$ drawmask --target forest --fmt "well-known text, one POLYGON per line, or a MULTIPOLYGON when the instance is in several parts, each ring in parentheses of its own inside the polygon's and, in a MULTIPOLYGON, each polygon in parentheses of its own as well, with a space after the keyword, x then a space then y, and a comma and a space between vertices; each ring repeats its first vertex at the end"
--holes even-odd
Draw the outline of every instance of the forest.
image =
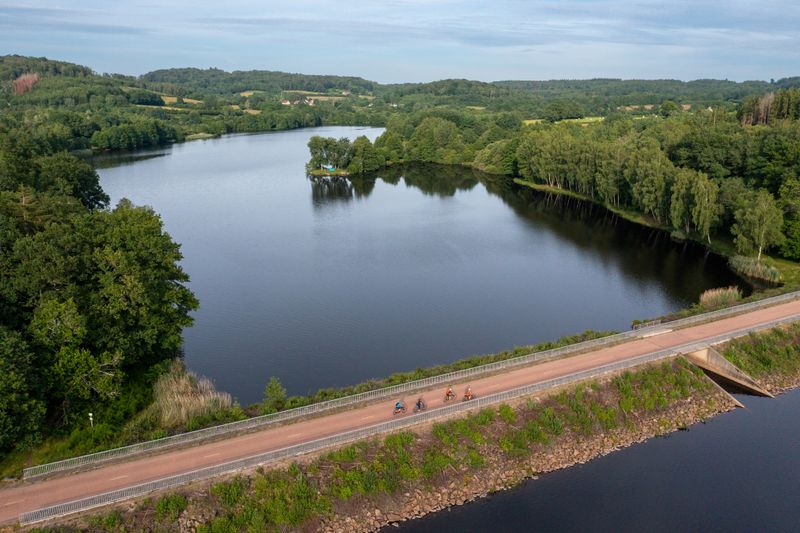
POLYGON ((760 257, 769 249, 793 260, 800 259, 800 138, 798 77, 772 82, 601 80, 491 83, 463 80, 384 85, 354 77, 312 76, 265 71, 227 73, 216 69, 169 69, 138 77, 95 73, 88 67, 42 58, 4 56, 0 58, 0 310, 0 454, 24 454, 51 439, 60 439, 60 456, 90 451, 122 441, 163 435, 165 428, 156 418, 139 423, 155 399, 154 387, 180 357, 182 331, 198 303, 187 287, 188 276, 180 267, 181 251, 152 210, 125 202, 111 207, 88 157, 94 152, 137 149, 228 133, 269 131, 320 125, 367 125, 387 127, 374 144, 367 139, 311 139, 311 167, 329 163, 361 176, 410 161, 470 166, 489 173, 507 175, 538 187, 573 192, 614 209, 628 210, 682 238, 733 242, 739 254, 753 258, 745 267, 766 278, 760 257), (100 422, 87 433, 85 415, 91 408, 100 422))

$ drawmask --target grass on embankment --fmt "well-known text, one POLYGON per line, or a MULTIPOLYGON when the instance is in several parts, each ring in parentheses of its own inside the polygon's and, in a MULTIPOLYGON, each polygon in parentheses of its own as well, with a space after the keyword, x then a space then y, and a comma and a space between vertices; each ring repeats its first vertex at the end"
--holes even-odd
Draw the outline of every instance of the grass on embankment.
MULTIPOLYGON (((702 401, 685 402, 688 397, 711 398, 712 387, 699 370, 678 358, 618 375, 614 378, 568 388, 557 394, 483 409, 460 418, 437 423, 416 432, 404 431, 379 439, 366 440, 310 459, 305 463, 266 470, 262 468, 249 475, 144 501, 128 512, 115 511, 79 521, 75 526, 102 529, 177 531, 184 524, 198 522, 200 532, 316 530, 346 517, 383 507, 383 514, 409 511, 408 498, 411 493, 429 501, 437 491, 450 495, 453 480, 458 488, 516 471, 521 477, 575 463, 575 450, 591 447, 595 456, 605 450, 598 447, 601 442, 633 443, 646 425, 654 434, 676 428, 665 422, 679 401, 686 409, 700 405, 702 401), (182 513, 181 522, 174 520, 182 513)), ((385 519, 370 515, 377 525, 385 519)), ((355 520, 359 527, 368 527, 366 522, 355 520)))
POLYGON ((729 343, 720 351, 725 358, 765 386, 772 392, 777 392, 784 389, 800 386, 800 322, 796 322, 786 326, 773 329, 766 332, 753 333, 748 336, 729 343))

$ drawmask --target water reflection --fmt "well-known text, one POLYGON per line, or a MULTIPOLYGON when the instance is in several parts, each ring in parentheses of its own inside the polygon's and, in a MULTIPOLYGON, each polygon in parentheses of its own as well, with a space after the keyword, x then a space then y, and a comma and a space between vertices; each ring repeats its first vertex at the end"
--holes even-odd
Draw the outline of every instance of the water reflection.
POLYGON ((89 158, 92 165, 97 169, 113 168, 119 166, 126 165, 157 158, 169 155, 171 151, 169 147, 145 152, 131 152, 94 154, 89 158))
POLYGON ((595 204, 568 196, 537 192, 517 185, 508 177, 485 174, 473 169, 451 166, 411 164, 393 166, 362 177, 312 179, 312 195, 316 207, 325 201, 332 202, 369 196, 378 180, 397 187, 401 181, 408 187, 416 189, 427 195, 446 198, 455 196, 458 191, 470 191, 480 183, 490 195, 501 199, 530 231, 555 237, 560 241, 568 241, 585 254, 588 260, 601 264, 606 271, 619 270, 642 288, 654 282, 665 282, 687 295, 697 295, 708 286, 710 272, 714 272, 719 285, 737 285, 746 296, 752 292, 752 286, 729 270, 724 258, 708 251, 706 247, 690 241, 676 243, 663 231, 634 224, 595 204))
POLYGON ((350 181, 341 177, 315 176, 310 176, 309 180, 311 184, 312 196, 312 204, 316 209, 328 204, 347 202, 353 199, 354 193, 354 187, 350 181))

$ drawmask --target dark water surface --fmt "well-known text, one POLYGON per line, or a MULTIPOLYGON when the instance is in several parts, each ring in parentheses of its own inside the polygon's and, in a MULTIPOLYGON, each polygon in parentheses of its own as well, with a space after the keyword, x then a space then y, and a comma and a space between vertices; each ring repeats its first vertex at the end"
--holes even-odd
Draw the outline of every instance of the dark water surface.
POLYGON ((705 255, 701 247, 675 244, 663 235, 628 224, 591 206, 517 190, 504 179, 483 177, 463 168, 421 167, 383 172, 380 178, 333 182, 307 179, 303 168, 308 156, 306 144, 311 135, 377 137, 381 129, 330 127, 257 135, 241 135, 184 144, 106 162, 100 172, 102 185, 114 203, 123 197, 155 207, 169 232, 182 246, 184 268, 192 278, 190 286, 202 303, 193 327, 185 331, 185 355, 190 368, 209 377, 244 403, 259 401, 269 376, 278 376, 291 393, 310 393, 321 387, 340 386, 401 371, 555 338, 589 329, 628 329, 632 320, 657 316, 693 303, 704 289, 738 282, 719 257, 705 255))
POLYGON ((738 396, 747 408, 725 414, 685 431, 654 439, 578 466, 548 474, 507 491, 415 521, 404 523, 399 530, 407 533, 491 531, 495 533, 539 531, 578 532, 795 532, 800 530, 800 389, 773 399, 738 396))

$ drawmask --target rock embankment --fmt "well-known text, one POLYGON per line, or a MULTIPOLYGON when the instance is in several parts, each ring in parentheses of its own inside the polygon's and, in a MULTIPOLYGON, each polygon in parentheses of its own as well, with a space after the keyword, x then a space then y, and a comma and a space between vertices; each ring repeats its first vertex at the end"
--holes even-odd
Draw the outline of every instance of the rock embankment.
POLYGON ((364 506, 353 506, 349 512, 338 512, 319 523, 321 531, 335 533, 375 531, 387 525, 421 517, 428 514, 478 499, 495 492, 513 487, 528 479, 537 479, 538 475, 583 463, 634 444, 687 427, 734 408, 731 398, 719 390, 710 390, 705 398, 691 397, 674 402, 669 408, 650 417, 636 420, 635 424, 586 437, 567 431, 544 449, 521 458, 509 458, 502 454, 486 458, 486 467, 477 473, 455 470, 433 486, 420 486, 376 503, 374 500, 364 501, 364 506))

